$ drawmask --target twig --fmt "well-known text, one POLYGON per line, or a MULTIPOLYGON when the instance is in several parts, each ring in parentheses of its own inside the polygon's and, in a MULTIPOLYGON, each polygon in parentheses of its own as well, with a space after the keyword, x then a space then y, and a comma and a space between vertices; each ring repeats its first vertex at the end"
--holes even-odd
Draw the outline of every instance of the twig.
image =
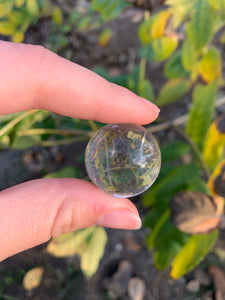
MULTIPOLYGON (((188 118, 188 114, 185 114, 179 117, 165 122, 157 125, 154 125, 146 126, 146 129, 150 130, 153 133, 161 131, 169 128, 173 126, 178 126, 186 123, 186 122, 188 118)), ((215 106, 217 108, 225 104, 225 97, 221 97, 216 101, 215 106)))
POLYGON ((198 159, 208 178, 209 179, 211 175, 211 173, 208 167, 205 163, 203 159, 200 151, 198 147, 194 141, 188 136, 182 128, 176 125, 173 125, 173 127, 188 143, 191 147, 193 151, 198 159))
POLYGON ((35 129, 29 129, 21 130, 16 134, 19 136, 33 135, 37 135, 52 134, 65 136, 72 135, 78 135, 90 137, 94 134, 93 133, 92 131, 79 130, 75 129, 60 129, 39 128, 35 129))
POLYGON ((82 137, 76 137, 64 139, 58 140, 54 140, 44 141, 40 142, 40 145, 44 147, 47 147, 56 146, 69 144, 77 142, 87 141, 88 139, 87 135, 82 137))
POLYGON ((31 110, 27 111, 19 115, 9 122, 1 129, 0 130, 0 137, 1 137, 8 131, 17 124, 29 115, 31 115, 39 111, 40 110, 31 110))

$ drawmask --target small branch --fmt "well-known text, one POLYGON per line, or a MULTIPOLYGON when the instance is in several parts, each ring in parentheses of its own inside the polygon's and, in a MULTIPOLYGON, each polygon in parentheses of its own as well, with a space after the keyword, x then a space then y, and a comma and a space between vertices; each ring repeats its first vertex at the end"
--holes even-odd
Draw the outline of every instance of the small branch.
POLYGON ((22 113, 13 119, 9 122, 1 129, 0 130, 0 138, 8 131, 17 124, 29 115, 35 114, 35 113, 39 111, 40 110, 31 110, 27 111, 23 113, 22 113))
POLYGON ((203 159, 200 151, 195 142, 186 134, 184 130, 183 130, 178 126, 174 125, 173 127, 188 143, 191 147, 193 151, 198 159, 208 178, 209 179, 211 175, 211 173, 208 167, 205 163, 203 159))
POLYGON ((90 137, 94 134, 92 133, 94 132, 90 131, 71 129, 56 129, 41 128, 37 129, 30 129, 20 130, 17 134, 18 136, 33 135, 41 135, 50 134, 66 136, 71 135, 78 135, 90 137))
MULTIPOLYGON (((149 130, 153 133, 168 129, 169 128, 174 126, 178 126, 186 123, 186 122, 188 118, 188 114, 185 114, 179 117, 165 122, 160 124, 154 125, 145 126, 147 127, 145 128, 149 130)), ((225 97, 221 97, 216 101, 215 106, 217 108, 225 104, 225 97)))
POLYGON ((47 147, 63 145, 69 144, 77 142, 81 142, 89 140, 88 139, 87 135, 82 137, 77 137, 65 139, 57 140, 44 141, 40 142, 40 146, 47 147))
POLYGON ((98 128, 95 122, 91 120, 88 120, 90 126, 93 132, 97 132, 98 130, 98 128))

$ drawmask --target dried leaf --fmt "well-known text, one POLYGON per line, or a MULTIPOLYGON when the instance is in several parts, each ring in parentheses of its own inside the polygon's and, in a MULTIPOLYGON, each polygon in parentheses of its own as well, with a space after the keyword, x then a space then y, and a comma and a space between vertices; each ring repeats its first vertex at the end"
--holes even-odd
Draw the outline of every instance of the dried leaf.
POLYGON ((186 192, 181 192, 177 194, 172 198, 170 202, 171 216, 171 220, 174 225, 180 230, 186 233, 193 234, 200 234, 207 233, 213 230, 218 227, 220 222, 220 218, 224 210, 220 208, 223 207, 224 202, 222 198, 217 198, 216 200, 208 195, 201 192, 193 191, 188 191, 186 192))
POLYGON ((26 290, 31 290, 38 287, 40 285, 44 272, 44 268, 42 267, 37 267, 28 271, 25 275, 23 279, 23 285, 26 290))

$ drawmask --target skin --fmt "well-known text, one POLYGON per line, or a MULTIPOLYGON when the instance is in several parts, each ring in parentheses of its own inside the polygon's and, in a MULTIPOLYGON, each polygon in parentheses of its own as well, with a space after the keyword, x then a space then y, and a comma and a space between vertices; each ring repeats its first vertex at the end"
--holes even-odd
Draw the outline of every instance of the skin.
MULTIPOLYGON (((146 124, 151 122, 158 116, 159 110, 155 105, 124 88, 109 82, 87 69, 62 58, 40 46, 16 44, 0 41, 0 115, 33 109, 43 109, 67 116, 86 119, 90 119, 106 123, 129 123, 146 124)), ((0 261, 12 255, 45 242, 51 238, 70 231, 95 225, 124 229, 137 229, 141 227, 141 221, 136 207, 127 199, 115 198, 102 192, 91 183, 76 179, 40 179, 18 185, 0 192, 0 261)))

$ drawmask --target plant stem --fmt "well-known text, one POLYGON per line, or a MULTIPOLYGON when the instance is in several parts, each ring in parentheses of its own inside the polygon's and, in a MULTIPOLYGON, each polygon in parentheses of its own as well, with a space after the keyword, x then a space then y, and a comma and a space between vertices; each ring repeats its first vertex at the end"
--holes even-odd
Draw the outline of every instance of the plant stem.
POLYGON ((40 146, 47 147, 63 145, 69 144, 77 142, 81 142, 89 140, 88 139, 87 135, 82 137, 76 137, 64 139, 58 140, 42 141, 40 144, 40 146))
POLYGON ((39 111, 40 110, 30 110, 25 112, 20 114, 20 115, 16 117, 5 125, 1 130, 0 128, 0 138, 6 133, 13 127, 21 121, 28 116, 33 114, 39 111))
POLYGON ((17 133, 18 136, 33 135, 37 135, 52 134, 65 136, 70 135, 80 135, 90 137, 94 134, 93 133, 92 131, 79 130, 73 129, 59 129, 43 128, 39 128, 37 129, 28 129, 22 130, 17 133))
POLYGON ((211 173, 208 167, 205 163, 203 159, 200 151, 196 144, 179 126, 175 125, 173 125, 174 129, 186 140, 191 147, 193 151, 198 159, 208 178, 209 179, 211 175, 211 173))
POLYGON ((90 126, 93 132, 99 131, 98 130, 98 128, 95 122, 91 120, 88 120, 90 126))
MULTIPOLYGON (((146 60, 145 58, 141 58, 140 62, 139 77, 138 82, 138 86, 139 86, 141 82, 145 79, 146 65, 146 60)), ((149 11, 145 11, 144 16, 144 20, 148 20, 150 17, 150 13, 149 11)))

